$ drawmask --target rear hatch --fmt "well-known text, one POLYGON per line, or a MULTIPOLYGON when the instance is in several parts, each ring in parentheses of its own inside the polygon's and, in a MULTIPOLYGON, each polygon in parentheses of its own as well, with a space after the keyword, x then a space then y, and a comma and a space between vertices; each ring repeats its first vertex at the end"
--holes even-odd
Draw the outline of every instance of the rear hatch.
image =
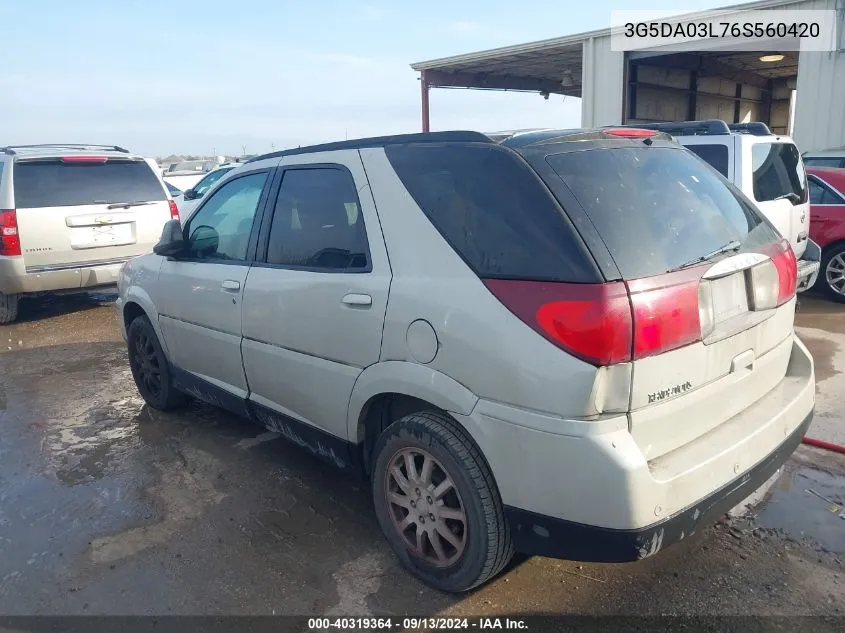
MULTIPOLYGON (((670 142, 652 142, 645 132, 639 138, 611 144, 563 142, 523 151, 582 233, 598 235, 602 249, 590 245, 597 262, 609 261, 602 265, 608 281, 593 289, 569 283, 547 291, 535 317, 538 330, 563 348, 597 366, 628 366, 631 375, 627 404, 631 432, 647 459, 657 458, 707 433, 763 397, 785 377, 793 330, 796 263, 792 250, 747 198, 692 155, 670 142)), ((629 136, 642 130, 615 131, 629 136)))
POLYGON ((799 260, 806 249, 810 221, 808 188, 804 166, 798 149, 791 140, 781 137, 747 137, 743 144, 742 181, 752 183, 750 193, 758 207, 790 243, 799 260))
POLYGON ((14 195, 22 254, 27 269, 41 271, 65 267, 115 261, 149 252, 160 236, 163 225, 173 216, 173 210, 163 184, 147 161, 141 157, 73 155, 64 157, 19 158, 14 165, 14 195))

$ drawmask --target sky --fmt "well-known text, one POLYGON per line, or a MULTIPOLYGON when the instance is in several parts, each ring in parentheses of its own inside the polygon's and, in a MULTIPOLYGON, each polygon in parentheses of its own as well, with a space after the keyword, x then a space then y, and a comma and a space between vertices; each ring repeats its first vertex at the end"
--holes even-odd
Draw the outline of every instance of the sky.
MULTIPOLYGON (((610 27, 612 9, 633 9, 695 11, 731 4, 723 0, 649 0, 644 4, 614 0, 415 0, 200 0, 0 0, 0 22, 3 26, 5 69, 0 75, 1 144, 59 142, 114 143, 151 156, 171 154, 251 154, 346 138, 420 131, 420 94, 418 74, 409 67, 414 62, 610 27)), ((547 102, 536 94, 434 89, 431 94, 431 129, 470 129, 484 131, 554 126, 577 127, 580 123, 580 99, 553 95, 547 102)))

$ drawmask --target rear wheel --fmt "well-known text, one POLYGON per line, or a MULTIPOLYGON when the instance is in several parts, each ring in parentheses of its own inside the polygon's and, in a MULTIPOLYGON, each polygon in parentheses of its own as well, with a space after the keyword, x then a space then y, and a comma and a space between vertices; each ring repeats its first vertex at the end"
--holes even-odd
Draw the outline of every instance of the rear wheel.
POLYGON ((841 303, 845 303, 845 244, 838 244, 824 251, 820 267, 819 282, 822 289, 830 299, 841 303))
POLYGON ((500 497, 491 473, 479 450, 460 427, 449 416, 433 411, 409 415, 388 427, 378 439, 374 451, 376 459, 373 471, 372 488, 377 518, 393 551, 410 571, 428 585, 444 591, 457 592, 466 591, 494 577, 512 558, 513 548, 500 497))
POLYGON ((151 323, 146 316, 139 316, 132 321, 127 333, 129 362, 133 377, 139 392, 147 404, 155 409, 164 410, 171 409, 185 404, 187 397, 173 386, 169 365, 151 323))
POLYGON ((19 294, 6 294, 0 293, 0 324, 7 324, 16 320, 18 313, 19 294))

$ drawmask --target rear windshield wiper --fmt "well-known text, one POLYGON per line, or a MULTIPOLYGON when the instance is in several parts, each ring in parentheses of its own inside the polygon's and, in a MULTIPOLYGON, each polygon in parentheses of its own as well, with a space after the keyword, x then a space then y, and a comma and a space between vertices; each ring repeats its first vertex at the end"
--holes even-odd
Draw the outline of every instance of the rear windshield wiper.
POLYGON ((677 266, 666 272, 672 272, 684 269, 709 260, 719 255, 738 250, 742 245, 739 241, 734 240, 705 255, 692 259, 677 266))
POLYGON ((778 201, 777 200, 787 199, 793 203, 793 205, 797 204, 801 202, 801 197, 797 194, 793 192, 787 193, 776 197, 772 200, 778 201))
MULTIPOLYGON (((135 206, 140 206, 154 204, 154 201, 138 201, 134 202, 120 202, 112 203, 107 206, 107 209, 128 208, 135 206)), ((95 201, 95 204, 99 203, 101 204, 106 201, 95 201)))

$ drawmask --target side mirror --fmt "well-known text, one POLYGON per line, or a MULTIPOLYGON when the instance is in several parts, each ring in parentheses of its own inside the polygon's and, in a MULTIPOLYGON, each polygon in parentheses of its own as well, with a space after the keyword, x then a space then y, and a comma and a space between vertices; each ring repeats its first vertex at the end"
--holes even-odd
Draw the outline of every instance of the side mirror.
POLYGON ((170 257, 178 255, 185 250, 186 245, 180 220, 174 219, 169 221, 164 225, 160 241, 154 246, 153 251, 157 255, 170 257))
POLYGON ((199 197, 198 196, 196 192, 193 188, 189 188, 183 192, 183 198, 186 200, 194 200, 199 197))
POLYGON ((204 225, 199 225, 193 231, 191 237, 192 251, 204 255, 210 255, 216 253, 219 245, 219 234, 214 228, 204 225))

